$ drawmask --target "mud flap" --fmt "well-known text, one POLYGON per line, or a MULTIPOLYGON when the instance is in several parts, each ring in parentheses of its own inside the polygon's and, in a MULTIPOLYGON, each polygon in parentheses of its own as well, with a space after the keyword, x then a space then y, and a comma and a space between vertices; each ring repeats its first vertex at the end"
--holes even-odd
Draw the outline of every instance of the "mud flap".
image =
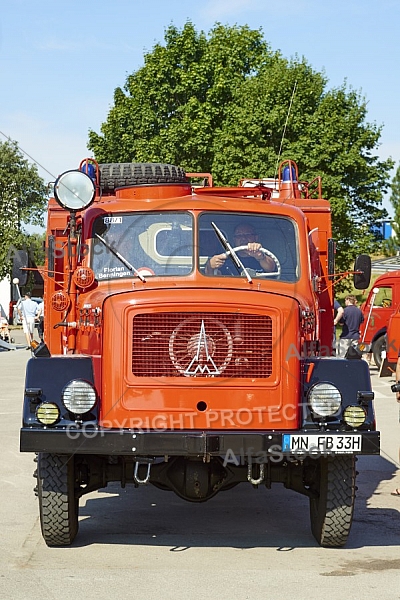
POLYGON ((388 362, 387 358, 386 357, 382 360, 379 373, 379 377, 389 377, 394 375, 395 373, 395 364, 393 363, 388 362))

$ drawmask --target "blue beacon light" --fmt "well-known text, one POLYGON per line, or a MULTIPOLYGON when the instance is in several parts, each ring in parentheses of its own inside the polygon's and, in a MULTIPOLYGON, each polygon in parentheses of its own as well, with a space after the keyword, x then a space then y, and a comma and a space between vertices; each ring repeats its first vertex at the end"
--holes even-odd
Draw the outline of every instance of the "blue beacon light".
POLYGON ((91 163, 86 163, 81 167, 81 171, 88 175, 94 182, 96 179, 96 173, 95 166, 91 163))
POLYGON ((296 180, 297 182, 295 169, 292 165, 291 169, 292 173, 292 177, 290 177, 290 168, 291 167, 287 166, 285 167, 284 167, 282 175, 282 182, 291 182, 289 181, 296 182, 296 180))

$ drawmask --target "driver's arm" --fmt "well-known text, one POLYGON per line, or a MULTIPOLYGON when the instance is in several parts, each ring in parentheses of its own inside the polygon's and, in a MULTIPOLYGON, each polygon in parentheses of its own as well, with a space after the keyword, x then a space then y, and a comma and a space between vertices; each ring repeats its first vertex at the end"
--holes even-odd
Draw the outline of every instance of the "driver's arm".
POLYGON ((256 257, 264 271, 267 272, 273 272, 277 269, 275 263, 272 258, 263 254, 261 259, 260 260, 256 257))
MULTIPOLYGON (((276 270, 276 266, 274 260, 270 257, 259 251, 259 247, 260 249, 262 245, 256 242, 252 242, 248 244, 248 248, 246 252, 249 256, 253 256, 260 264, 261 268, 266 272, 273 272, 276 270)), ((225 252, 221 254, 212 256, 207 262, 205 266, 205 275, 214 275, 215 270, 223 266, 226 260, 225 252)))
POLYGON ((208 275, 214 275, 214 270, 224 265, 226 259, 226 255, 223 253, 224 254, 215 255, 208 259, 208 260, 205 266, 205 273, 208 275))
POLYGON ((261 248, 261 244, 257 242, 249 242, 248 245, 247 254, 254 257, 260 264, 260 265, 265 272, 273 272, 276 270, 276 266, 274 260, 259 250, 261 248))

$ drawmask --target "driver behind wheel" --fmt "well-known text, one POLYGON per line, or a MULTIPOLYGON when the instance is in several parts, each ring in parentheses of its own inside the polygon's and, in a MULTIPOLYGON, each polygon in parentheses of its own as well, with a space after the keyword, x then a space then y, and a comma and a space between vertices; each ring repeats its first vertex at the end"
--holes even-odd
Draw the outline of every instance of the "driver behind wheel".
MULTIPOLYGON (((246 269, 248 268, 253 270, 257 273, 269 272, 273 272, 277 269, 274 260, 260 251, 261 245, 258 241, 258 236, 254 228, 249 224, 242 223, 236 226, 234 232, 234 240, 233 247, 247 246, 247 249, 240 250, 237 253, 246 269)), ((238 272, 232 260, 224 253, 215 255, 208 259, 205 268, 206 275, 237 275, 238 272)))

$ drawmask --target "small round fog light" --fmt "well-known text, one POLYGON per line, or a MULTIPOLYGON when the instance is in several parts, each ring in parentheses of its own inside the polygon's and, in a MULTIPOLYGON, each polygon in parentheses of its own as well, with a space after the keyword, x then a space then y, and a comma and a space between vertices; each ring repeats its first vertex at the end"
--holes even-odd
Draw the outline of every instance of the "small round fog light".
POLYGON ((56 404, 44 402, 37 407, 36 414, 37 419, 44 425, 51 425, 57 422, 60 416, 60 412, 59 408, 56 404))
POLYGON ((365 410, 360 406, 357 405, 353 406, 349 406, 344 410, 343 417, 347 425, 354 428, 360 427, 364 423, 366 419, 366 415, 365 410))

